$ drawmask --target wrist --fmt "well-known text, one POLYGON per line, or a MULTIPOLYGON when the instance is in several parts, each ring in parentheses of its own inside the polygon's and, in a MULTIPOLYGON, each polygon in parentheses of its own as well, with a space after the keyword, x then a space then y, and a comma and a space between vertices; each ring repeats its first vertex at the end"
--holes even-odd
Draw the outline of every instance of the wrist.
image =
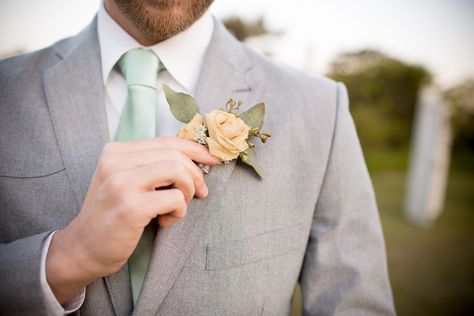
POLYGON ((90 269, 91 265, 87 261, 86 256, 80 248, 76 238, 72 237, 71 233, 72 229, 71 224, 63 229, 56 232, 52 239, 46 258, 46 279, 57 300, 62 304, 66 303, 73 297, 82 291, 84 287, 98 278, 90 269))

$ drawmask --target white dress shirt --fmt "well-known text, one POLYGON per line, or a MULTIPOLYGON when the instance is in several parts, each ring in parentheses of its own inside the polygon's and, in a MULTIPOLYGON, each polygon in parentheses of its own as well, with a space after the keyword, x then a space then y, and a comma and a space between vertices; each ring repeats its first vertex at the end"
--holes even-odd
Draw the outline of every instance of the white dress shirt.
MULTIPOLYGON (((164 41, 152 46, 145 47, 139 43, 118 25, 107 12, 102 3, 97 14, 97 26, 101 57, 102 74, 106 98, 105 102, 110 140, 114 140, 117 130, 121 113, 127 97, 127 87, 125 79, 117 69, 116 64, 120 57, 129 50, 140 47, 153 50, 166 68, 158 74, 156 83, 158 98, 157 106, 156 131, 156 136, 174 136, 184 124, 178 121, 172 116, 162 90, 162 84, 166 83, 175 90, 193 95, 201 70, 203 58, 212 36, 214 24, 212 16, 207 12, 186 30, 164 41)), ((45 264, 47 253, 54 231, 44 243, 41 261, 40 275, 44 299, 51 315, 62 315, 76 311, 83 303, 85 296, 85 289, 68 303, 60 305, 47 282, 45 264)))

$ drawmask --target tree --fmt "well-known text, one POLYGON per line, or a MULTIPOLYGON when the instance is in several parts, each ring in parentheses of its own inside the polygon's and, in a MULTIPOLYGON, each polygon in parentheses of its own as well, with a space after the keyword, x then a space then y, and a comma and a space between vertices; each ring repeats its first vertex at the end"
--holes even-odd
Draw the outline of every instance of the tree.
POLYGON ((362 50, 362 51, 343 53, 332 64, 328 75, 332 78, 345 84, 349 91, 352 113, 358 129, 362 144, 367 147, 377 148, 390 146, 401 147, 408 146, 410 139, 410 130, 419 93, 422 87, 431 81, 431 74, 422 66, 409 64, 386 55, 378 51, 372 50, 362 50))
POLYGON ((468 150, 474 153, 474 77, 446 91, 446 96, 450 102, 452 113, 453 146, 453 150, 468 150))
POLYGON ((261 17, 254 21, 245 21, 239 17, 235 16, 231 16, 233 17, 226 18, 223 22, 227 29, 240 41, 244 41, 250 37, 259 36, 267 34, 275 34, 277 33, 269 31, 265 25, 263 17, 261 17))

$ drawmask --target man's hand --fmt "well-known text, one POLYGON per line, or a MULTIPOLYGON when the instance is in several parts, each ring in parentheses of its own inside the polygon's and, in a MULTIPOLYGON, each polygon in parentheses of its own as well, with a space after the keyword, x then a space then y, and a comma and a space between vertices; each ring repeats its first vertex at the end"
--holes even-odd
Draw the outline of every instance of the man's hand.
POLYGON ((208 191, 201 171, 193 161, 208 165, 219 164, 219 159, 211 156, 205 147, 196 143, 172 137, 162 137, 156 139, 126 143, 110 143, 105 146, 96 168, 83 205, 78 215, 64 228, 55 233, 51 243, 46 260, 47 280, 60 303, 64 303, 86 285, 101 277, 109 275, 117 271, 125 264, 137 245, 144 229, 153 218, 158 217, 158 223, 163 227, 171 226, 185 216, 188 204, 194 196, 201 198, 207 197, 208 191))

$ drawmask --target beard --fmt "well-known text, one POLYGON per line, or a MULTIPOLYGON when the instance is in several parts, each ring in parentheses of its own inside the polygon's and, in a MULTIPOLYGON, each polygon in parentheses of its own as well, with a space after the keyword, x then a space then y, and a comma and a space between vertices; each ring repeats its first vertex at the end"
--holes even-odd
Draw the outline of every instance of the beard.
POLYGON ((164 40, 174 35, 183 31, 187 28, 203 15, 214 0, 120 0, 113 0, 122 14, 128 18, 131 22, 140 32, 142 36, 151 41, 156 42, 164 40))

